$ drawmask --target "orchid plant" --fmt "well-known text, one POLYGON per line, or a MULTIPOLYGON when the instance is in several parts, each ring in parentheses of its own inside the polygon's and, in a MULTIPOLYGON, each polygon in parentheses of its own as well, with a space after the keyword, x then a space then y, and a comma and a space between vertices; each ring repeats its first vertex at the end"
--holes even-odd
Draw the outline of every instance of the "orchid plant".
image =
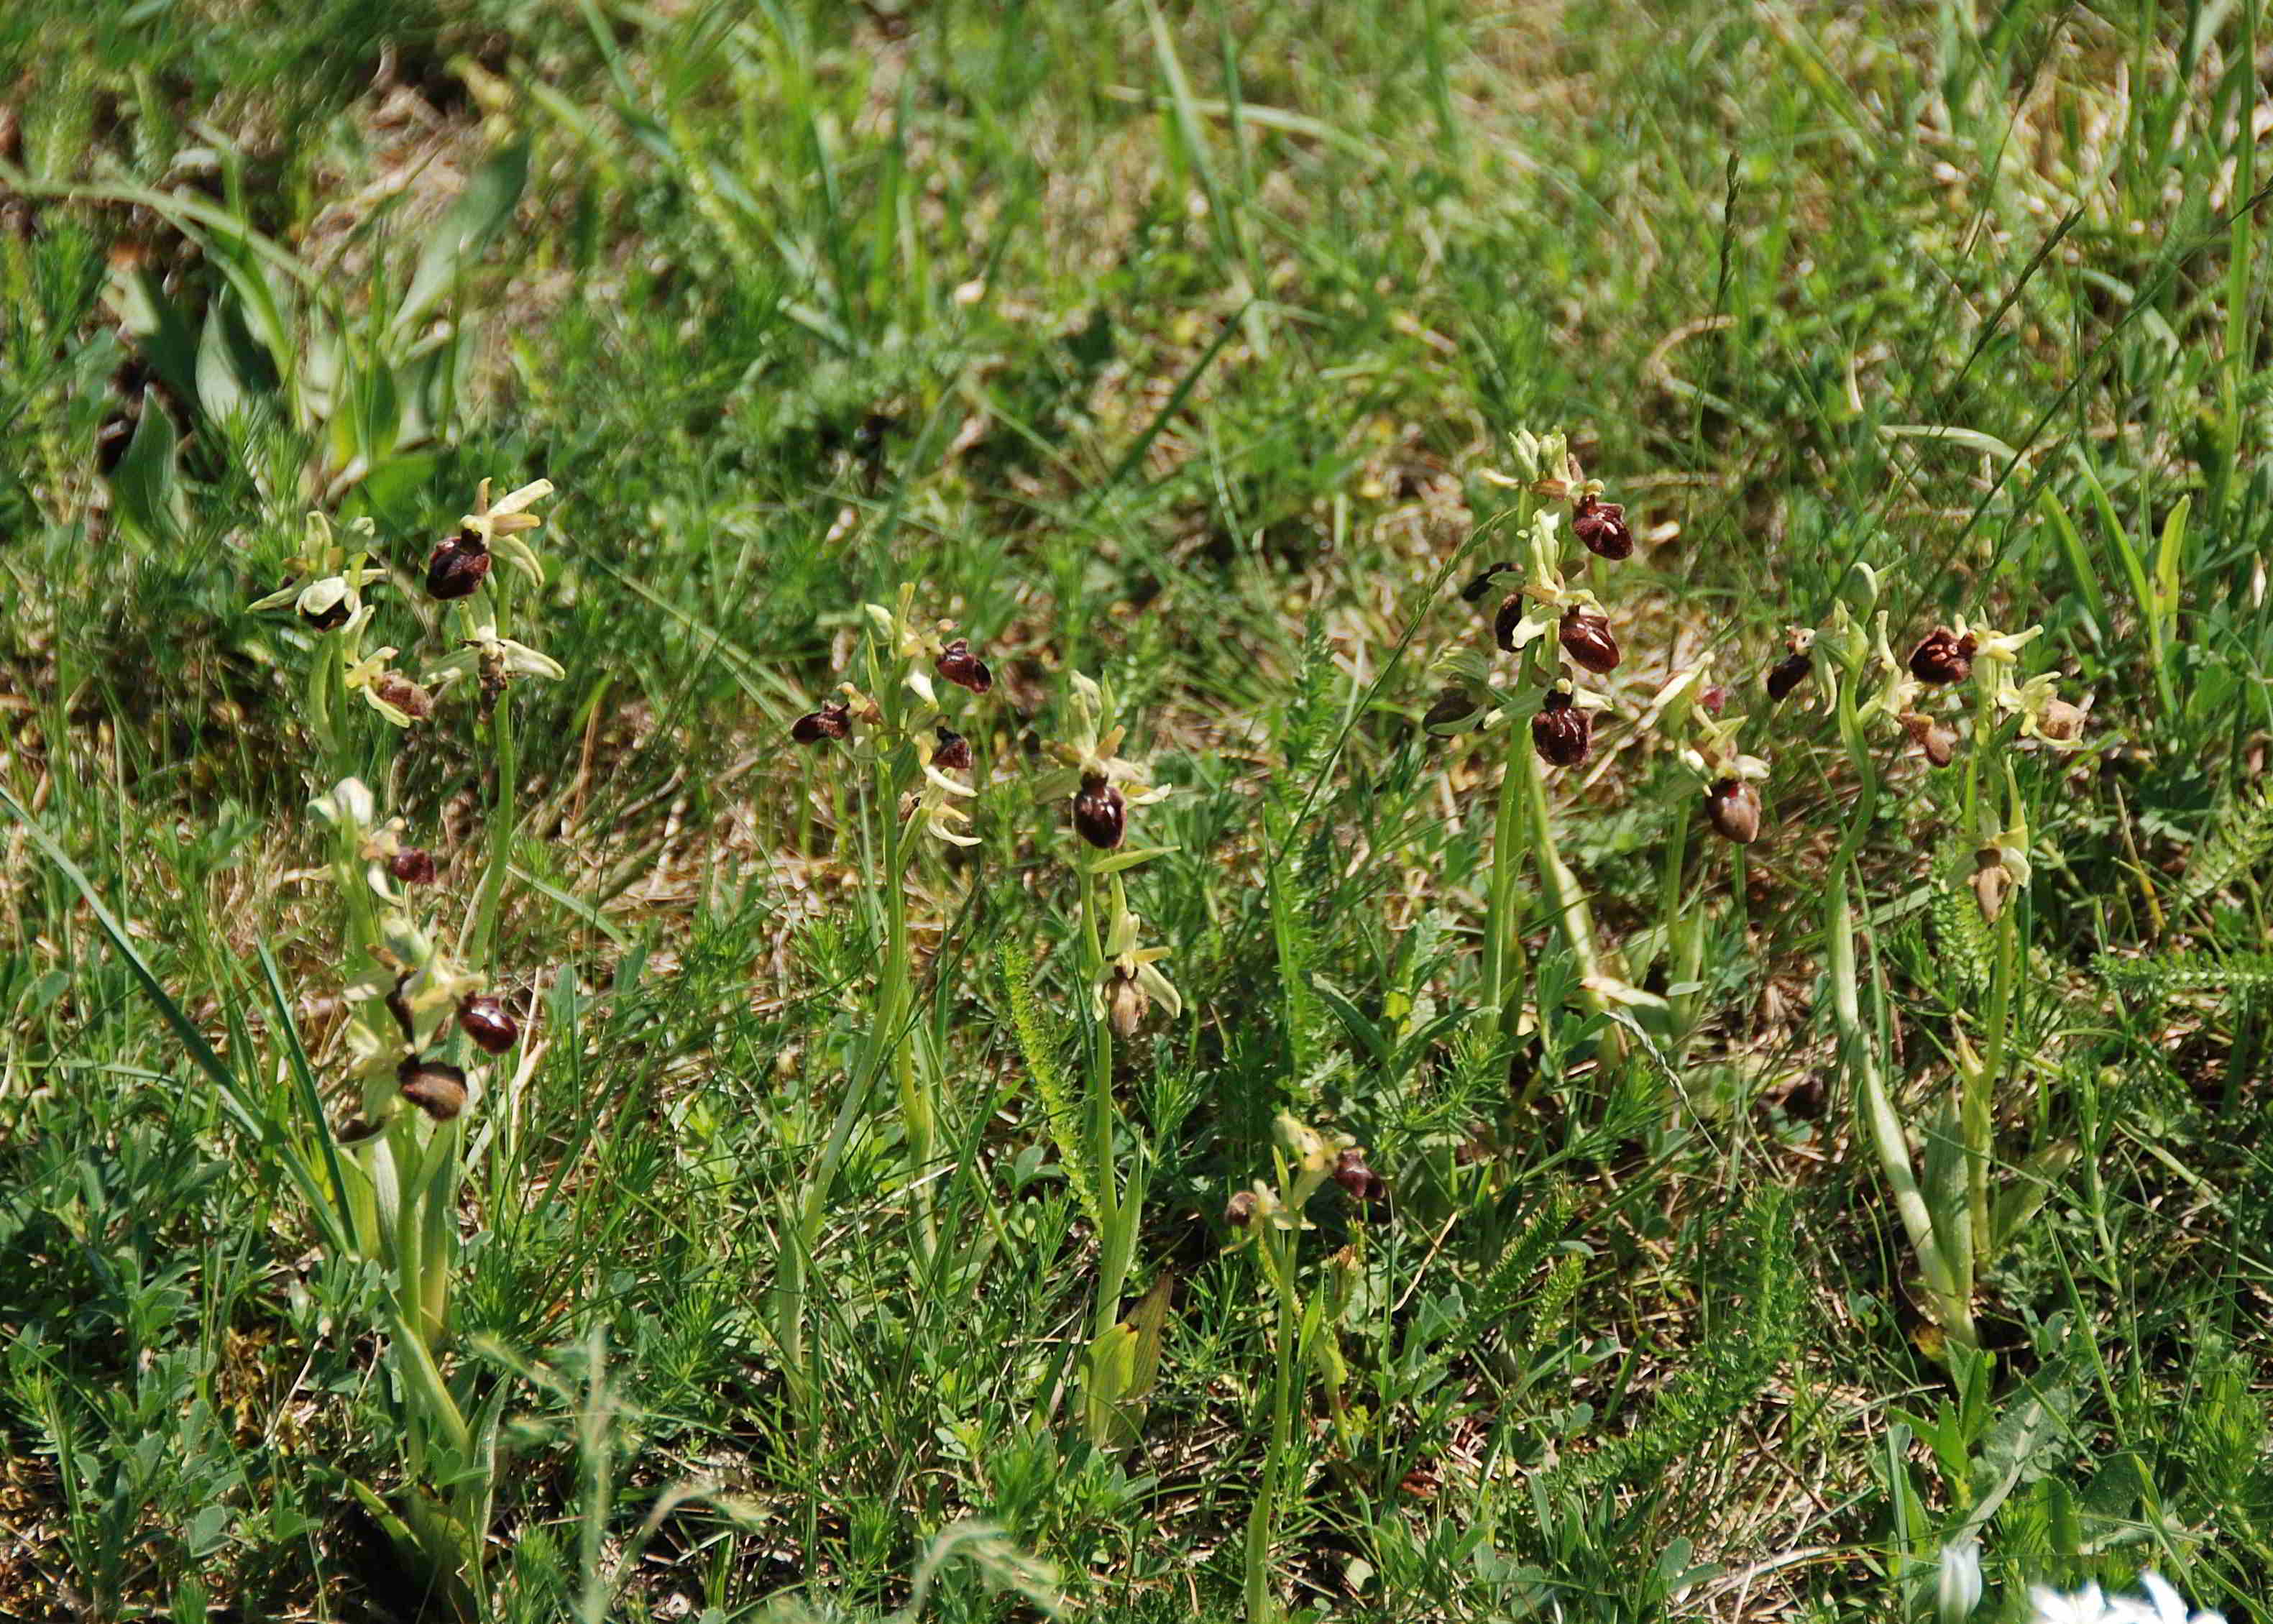
POLYGON ((923 848, 914 833, 956 852, 979 846, 966 803, 974 798, 972 745, 949 706, 949 691, 984 696, 993 687, 993 673, 965 637, 950 635, 953 628, 920 618, 913 584, 902 587, 894 603, 865 605, 866 635, 858 682, 849 679, 789 727, 791 740, 800 746, 840 748, 862 770, 865 805, 879 827, 882 961, 868 1024, 821 1154, 795 1199, 776 1288, 776 1324, 791 1381, 806 1395, 817 1392, 802 1364, 808 1271, 836 1172, 876 1083, 889 1071, 897 1086, 924 1255, 936 1244, 929 1177, 938 1153, 942 1083, 934 1056, 912 1036, 913 953, 908 898, 923 848))
POLYGON ((1858 563, 1828 621, 1809 642, 1810 665, 1838 728, 1859 792, 1827 888, 1825 921, 1834 1012, 1843 1065, 1856 1088, 1858 1110, 1918 1263, 1929 1310, 1943 1335, 1962 1350, 1978 1345, 1971 1305, 1979 1273, 2044 1197, 2049 1172, 2066 1154, 2059 1147, 2042 1147, 2003 1197, 1992 1199, 1994 1092, 2013 1062, 2011 1039, 2015 1006, 2022 990, 2022 946, 2015 903, 2032 877, 2030 821, 2013 756, 2021 748, 2065 752, 2081 748, 2085 709, 2061 698, 2051 673, 2017 679, 2024 650, 2042 634, 2037 626, 2010 633, 1964 620, 1925 632, 1904 660, 1894 656, 1876 570, 1858 563), (1930 1146, 1954 1146, 1963 1162, 1960 1178, 1936 1177, 1932 1154, 1922 1178, 1861 1011, 1853 890, 1855 861, 1875 812, 1884 775, 1869 740, 1874 727, 1908 741, 1933 769, 1954 764, 1963 733, 1939 695, 1969 688, 1975 699, 1956 817, 1974 836, 1954 879, 1968 891, 1994 943, 1978 1043, 1962 1021, 1954 1037, 1956 1091, 1924 1132, 1930 1146))
MULTIPOLYGON (((499 1396, 477 1403, 467 1378, 446 1371, 468 1133, 502 1057, 521 1043, 520 1022, 484 984, 494 965, 495 926, 514 824, 514 761, 506 693, 518 679, 562 677, 559 664, 498 630, 509 608, 505 583, 488 577, 492 546, 530 583, 542 584, 543 567, 524 537, 541 523, 532 508, 554 488, 539 479, 491 505, 486 479, 454 535, 436 550, 425 583, 456 619, 458 649, 429 660, 416 680, 397 666, 398 646, 365 646, 378 612, 373 595, 388 579, 371 519, 351 522, 342 539, 324 514, 309 514, 292 583, 251 605, 257 613, 289 608, 318 640, 307 686, 307 720, 330 770, 309 809, 328 830, 328 874, 341 906, 344 1025, 317 1064, 339 1065, 336 1114, 308 1124, 311 1140, 293 1153, 324 1175, 303 1185, 329 1193, 325 1230, 351 1256, 377 1266, 387 1285, 386 1344, 403 1412, 403 1485, 391 1500, 356 1482, 351 1488, 460 1613, 471 1615, 489 1517, 499 1396), (381 816, 379 796, 352 770, 370 748, 348 726, 356 697, 393 733, 429 721, 440 696, 474 678, 497 766, 484 879, 458 948, 446 945, 426 898, 442 896, 433 853, 410 840, 406 818, 381 816)), ((529 1044, 518 1063, 524 1080, 542 1049, 529 1044)))

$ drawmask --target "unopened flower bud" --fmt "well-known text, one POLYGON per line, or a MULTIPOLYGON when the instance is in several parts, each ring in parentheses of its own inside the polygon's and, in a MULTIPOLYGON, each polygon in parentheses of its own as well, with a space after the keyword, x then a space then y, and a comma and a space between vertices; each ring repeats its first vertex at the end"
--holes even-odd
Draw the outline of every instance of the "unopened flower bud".
POLYGON ((1924 683, 1947 685, 1965 680, 1971 673, 1977 641, 1970 633, 1962 638, 1947 628, 1936 627, 1916 646, 1908 661, 1911 674, 1924 683))
POLYGON ((1622 505, 1607 503, 1589 495, 1579 500, 1573 508, 1572 531, 1584 546, 1599 556, 1614 561, 1628 558, 1633 551, 1633 538, 1624 517, 1622 505))
POLYGON ((944 771, 970 771, 973 763, 973 754, 968 738, 950 729, 942 723, 936 726, 933 763, 944 771))
POLYGON ((1590 752, 1593 714, 1574 705, 1569 694, 1553 690, 1547 695, 1542 709, 1534 715, 1531 726, 1534 747, 1539 756, 1551 765, 1568 767, 1583 763, 1590 752))
POLYGON ((401 1094, 438 1123, 452 1120, 461 1113, 469 1096, 463 1068, 449 1063, 413 1056, 402 1060, 397 1071, 401 1094))
POLYGON ((520 1039, 520 1026, 497 997, 487 994, 467 996, 458 1004, 457 1019, 461 1031, 480 1049, 493 1056, 510 1049, 520 1039))
POLYGON ((426 583, 428 593, 438 599, 450 600, 471 596, 484 578, 491 566, 491 554, 480 536, 470 529, 464 529, 438 545, 430 558, 426 583))
POLYGON ((1736 844, 1750 845, 1758 838, 1762 812, 1761 802, 1756 788, 1741 779, 1732 778, 1721 779, 1711 786, 1706 796, 1705 809, 1707 819, 1718 834, 1736 844))
POLYGON ((1122 794, 1102 776, 1093 774, 1084 777, 1072 802, 1073 825, 1083 838, 1096 848, 1112 850, 1121 845, 1125 834, 1126 808, 1122 794))
POLYGON ((1464 685, 1453 684, 1445 687, 1423 717, 1423 728, 1433 735, 1447 735, 1462 731, 1479 714, 1480 707, 1473 694, 1464 685))
POLYGON ((374 681, 372 690, 379 698, 392 705, 415 721, 427 718, 432 712, 433 700, 427 689, 416 681, 398 672, 389 671, 374 681))
POLYGON ((1766 679, 1766 690, 1771 701, 1782 701, 1811 675, 1812 663, 1809 654, 1794 651, 1769 670, 1766 679))
POLYGON ((1958 742, 1958 736, 1954 729, 1940 720, 1921 713, 1907 712, 1900 718, 1911 740, 1934 767, 1947 767, 1952 763, 1958 742))
POLYGON ((850 722, 850 702, 836 700, 825 703, 815 711, 799 717, 792 724, 791 737, 798 743, 810 745, 827 740, 842 740, 848 735, 850 722))
POLYGON ((1481 601, 1496 577, 1514 568, 1513 563, 1505 561, 1494 563, 1478 574, 1464 585, 1460 594, 1464 600, 1472 604, 1481 601))
POLYGON ((957 639, 944 646, 934 665, 939 675, 976 694, 986 694, 992 686, 991 673, 986 665, 971 650, 966 639, 957 639))
POLYGON ((1620 664, 1621 653, 1606 616, 1574 606, 1566 611, 1560 622, 1559 635, 1562 648, 1576 664, 1596 674, 1607 674, 1620 664))
POLYGON ((436 876, 436 865, 431 853, 422 847, 404 846, 398 849, 389 857, 387 865, 390 875, 397 882, 407 884, 431 883, 436 876))

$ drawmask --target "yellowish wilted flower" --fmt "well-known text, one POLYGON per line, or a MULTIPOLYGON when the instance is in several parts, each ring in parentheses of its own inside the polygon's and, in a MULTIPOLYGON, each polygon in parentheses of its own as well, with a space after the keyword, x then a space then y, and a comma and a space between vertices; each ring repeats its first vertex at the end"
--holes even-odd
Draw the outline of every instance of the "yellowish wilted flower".
POLYGON ((2022 736, 2037 740, 2058 751, 2072 751, 2082 748, 2082 731, 2086 718, 2086 709, 2060 698, 2055 677, 2051 673, 2042 673, 2015 686, 2007 677, 1999 682, 1995 697, 1999 710, 2019 715, 2022 736))
POLYGON ((1157 1002, 1173 1019, 1183 1010, 1181 995, 1157 965, 1169 955, 1166 947, 1139 948, 1140 920, 1128 904, 1124 888, 1117 876, 1113 885, 1113 911, 1105 944, 1106 967, 1093 991, 1093 1011, 1099 1019, 1109 1020, 1121 1037, 1133 1036, 1157 1002))

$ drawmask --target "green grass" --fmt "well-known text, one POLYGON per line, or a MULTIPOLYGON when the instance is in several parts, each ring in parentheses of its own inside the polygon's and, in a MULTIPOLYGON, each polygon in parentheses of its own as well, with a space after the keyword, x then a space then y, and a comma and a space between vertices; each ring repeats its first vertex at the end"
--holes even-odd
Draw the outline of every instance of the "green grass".
POLYGON ((34 1618, 1032 1617, 1432 1619, 1930 1616, 1940 1546, 1978 1534, 1993 1617, 2026 1618, 2025 1586, 2160 1573, 2232 1618, 2273 1616, 2268 985, 2273 403, 2254 141, 2267 21, 2259 5, 1188 4, 96 4, 22 0, 1 17, 0 380, 0 1614, 34 1618), (467 1116, 442 1383, 485 1441, 451 1481, 391 1307, 394 1264, 359 1259, 333 1184, 354 933, 310 799, 352 771, 440 861, 433 917, 528 1032, 467 1116), (1549 776, 1544 823, 1501 793, 1502 736, 1423 733, 1446 646, 1490 647, 1459 583, 1523 549, 1510 436, 1560 427, 1643 539, 1631 562, 1587 568, 1624 648, 1588 765, 1549 776), (559 485, 509 625, 566 669, 510 690, 514 773, 462 695, 403 734, 350 700, 329 735, 308 708, 319 634, 250 605, 287 575, 310 510, 374 523, 379 641, 415 671, 461 635, 421 590, 426 557, 485 478, 559 485), (1939 773, 1882 731, 1850 756, 1827 678, 1771 708, 1758 689, 1791 628, 1827 627, 1857 560, 1875 567, 1897 654, 1938 621, 2045 626, 2022 661, 2091 703, 2080 755, 1985 739, 1939 773), (790 723, 865 669, 863 609, 905 585, 992 664, 992 693, 949 695, 977 757, 970 853, 913 838, 896 886, 887 807, 914 761, 791 745, 790 723), (1072 726, 1070 673, 1106 676, 1167 801, 1130 812, 1130 844, 1174 848, 1121 877, 1183 1007, 1109 1038, 1091 1004, 1078 844, 1039 782, 1072 726), (1946 1337, 1857 1094, 1880 1080, 1932 1199, 1963 1196, 1957 1072, 1995 1028, 1990 1182, 2020 1217, 1967 1295, 1985 1355, 1946 1337), (1692 816, 1699 786, 1643 714, 1665 677, 1708 650, 1769 776, 1764 837, 1739 853, 1692 816), (1282 1255, 1226 1224, 1232 1192, 1288 1176, 1279 1112, 1365 1146, 1388 1206, 1319 1188, 1282 1255), (2032 881, 1990 922, 1964 881, 2003 807, 1999 756, 2028 814, 2032 881), (468 1493, 487 1553, 455 1594, 389 1519, 468 1493), (1154 1374, 1100 1395, 1089 1345, 1166 1281, 1154 1374), (1666 1004, 1609 1014, 1580 952, 1666 1004), (1827 898, 1851 885, 1855 974, 1826 937, 1827 898), (1534 882, 1550 838, 1593 929, 1534 882))

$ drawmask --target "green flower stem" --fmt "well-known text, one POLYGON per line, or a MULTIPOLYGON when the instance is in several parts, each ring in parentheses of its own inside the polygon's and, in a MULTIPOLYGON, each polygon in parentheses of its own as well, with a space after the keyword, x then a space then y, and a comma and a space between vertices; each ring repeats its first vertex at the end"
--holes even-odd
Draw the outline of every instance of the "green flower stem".
POLYGON ((328 632, 319 638, 319 652, 309 673, 309 726, 329 764, 324 785, 327 788, 349 774, 350 769, 336 719, 343 713, 345 654, 341 635, 328 632))
POLYGON ((920 1255, 926 1263, 933 1254, 936 1238, 933 1192, 928 1176, 936 1154, 938 1131, 936 1101, 926 1077, 919 1077, 909 1030, 912 974, 911 945, 907 920, 906 885, 915 853, 898 809, 900 794, 896 788, 884 807, 884 868, 886 875, 886 952, 874 1031, 891 1065, 901 1102, 908 1148, 911 1177, 919 1218, 920 1255))
MULTIPOLYGON (((1665 852, 1661 883, 1660 918, 1668 923, 1667 951, 1672 985, 1695 984, 1700 974, 1707 921, 1702 905, 1693 908, 1683 906, 1686 852, 1693 819, 1693 799, 1684 799, 1675 811, 1665 852)), ((1670 1003, 1672 1056, 1677 1061, 1684 1056, 1696 1022, 1699 995, 1693 992, 1671 995, 1670 1003)))
MULTIPOLYGON (((1099 1236, 1100 1274, 1094 1312, 1093 1335, 1101 1335, 1117 1323, 1130 1252, 1124 1238, 1125 1214, 1122 1191, 1114 1169, 1114 1035, 1109 1019, 1091 1018, 1087 1021, 1088 1092, 1085 1132, 1103 1231, 1099 1236)), ((1079 858, 1084 995, 1101 984, 1106 970, 1099 883, 1090 855, 1084 848, 1079 858)))
POLYGON ((902 839, 897 810, 902 788, 893 760, 878 763, 874 800, 883 813, 884 870, 887 888, 887 957, 876 1012, 836 1111, 821 1155, 800 1191, 789 1241, 780 1259, 776 1333, 786 1376, 794 1387, 809 1398, 818 1390, 805 1367, 805 1320, 811 1253, 817 1244, 836 1172, 881 1075, 904 1044, 890 1021, 907 983, 902 839))
POLYGON ((1834 863, 1825 915, 1834 1014, 1842 1067, 1855 1088, 1858 1111, 1915 1253, 1937 1323, 1950 1340, 1969 1349, 1978 1346, 1971 1312, 1969 1267, 1962 1279, 1944 1248, 1913 1169, 1906 1133, 1878 1066, 1874 1042, 1862 1023, 1856 944, 1857 932, 1850 896, 1850 874, 1875 810, 1879 778, 1854 708, 1852 680, 1842 680, 1836 700, 1838 726, 1859 786, 1857 802, 1834 863))
MULTIPOLYGON (((1531 823, 1530 836, 1539 880, 1567 944, 1578 961, 1583 975, 1591 979, 1602 974, 1602 961, 1594 939, 1590 910, 1575 876, 1564 862, 1553 838, 1546 781, 1535 751, 1527 748, 1517 750, 1531 823)), ((1589 1011, 1600 1014, 1603 1004, 1600 995, 1587 988, 1582 996, 1589 1011)))
POLYGON ((518 763, 516 740, 511 715, 510 688, 499 696, 491 718, 491 743, 496 769, 494 793, 486 828, 487 851, 478 898, 476 919, 470 959, 495 971, 498 921, 506 877, 509 868, 514 826, 514 805, 517 791, 518 763))
MULTIPOLYGON (((1292 1442, 1294 1373, 1300 1356, 1296 1343, 1302 1326, 1302 1306, 1294 1287, 1294 1268, 1299 1242, 1299 1231, 1270 1226, 1257 1237, 1258 1255, 1279 1304, 1279 1320, 1273 1379, 1272 1434, 1244 1544, 1244 1601, 1249 1624, 1272 1624, 1282 1616, 1270 1586, 1270 1559, 1281 1485, 1292 1442)), ((1288 1212, 1299 1222, 1299 1205, 1289 1204, 1288 1212)))
POLYGON ((1500 1011, 1504 1035, 1513 1040, 1521 1005, 1512 989, 1525 973, 1524 951, 1515 904, 1515 889, 1521 865, 1522 785, 1513 753, 1525 748, 1519 728, 1510 722, 1510 755, 1504 770, 1497 803, 1484 947, 1485 997, 1487 1007, 1500 1011))
MULTIPOLYGON (((1983 1052, 1977 1064, 1961 1066, 1961 1125, 1967 1170, 1968 1214, 1975 1258, 1986 1261, 1992 1249, 1990 1180, 1994 1119, 1993 1094, 2004 1069, 2017 960, 2014 898, 2008 897, 1993 924, 1996 940, 1983 1052)), ((1966 786, 1966 818, 1984 846, 1995 838, 1997 817, 1992 808, 1998 784, 2004 781, 2003 734, 1997 713, 1995 665, 1984 659, 1975 668, 1975 748, 1969 756, 1966 786)))
POLYGON ((419 1306, 421 1329, 432 1347, 446 1346, 450 1334, 450 1294, 458 1241, 457 1201, 463 1177, 464 1120, 461 1118, 436 1126, 427 1149, 432 1168, 424 1183, 419 1306))

